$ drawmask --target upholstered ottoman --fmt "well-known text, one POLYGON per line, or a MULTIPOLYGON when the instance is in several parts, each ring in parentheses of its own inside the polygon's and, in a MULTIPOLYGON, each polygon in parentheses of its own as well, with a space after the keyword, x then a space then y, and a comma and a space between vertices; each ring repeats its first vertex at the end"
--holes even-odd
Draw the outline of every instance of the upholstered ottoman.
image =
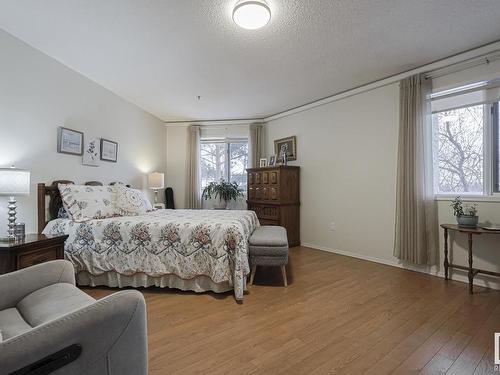
POLYGON ((257 266, 277 266, 281 267, 282 274, 285 286, 287 286, 286 268, 285 267, 288 262, 288 252, 289 250, 286 229, 279 226, 260 226, 254 231, 249 240, 249 255, 251 270, 250 284, 253 285, 254 277, 256 272, 257 266))

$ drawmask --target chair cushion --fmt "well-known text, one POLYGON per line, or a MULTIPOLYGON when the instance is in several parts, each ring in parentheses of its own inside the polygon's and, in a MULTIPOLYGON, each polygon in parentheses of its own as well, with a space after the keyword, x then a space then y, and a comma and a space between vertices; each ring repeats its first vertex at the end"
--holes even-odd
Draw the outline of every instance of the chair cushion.
POLYGON ((286 229, 282 227, 278 226, 260 226, 255 229, 249 240, 249 245, 260 246, 265 246, 270 247, 275 246, 282 247, 284 246, 288 247, 288 243, 286 229))
POLYGON ((32 327, 48 322, 68 313, 89 305, 95 302, 95 299, 86 294, 73 285, 66 283, 58 283, 40 289, 30 294, 21 300, 16 306, 25 321, 32 327))
POLYGON ((287 257, 288 255, 288 246, 258 246, 250 245, 249 248, 249 253, 250 257, 258 256, 275 257, 287 257))
POLYGON ((250 265, 253 266, 282 266, 288 264, 288 256, 284 256, 280 257, 272 256, 271 257, 267 256, 251 256, 250 259, 250 265))
POLYGON ((2 338, 0 341, 8 339, 12 337, 17 336, 28 331, 32 329, 32 328, 23 318, 19 311, 15 308, 8 308, 0 311, 0 330, 2 338))

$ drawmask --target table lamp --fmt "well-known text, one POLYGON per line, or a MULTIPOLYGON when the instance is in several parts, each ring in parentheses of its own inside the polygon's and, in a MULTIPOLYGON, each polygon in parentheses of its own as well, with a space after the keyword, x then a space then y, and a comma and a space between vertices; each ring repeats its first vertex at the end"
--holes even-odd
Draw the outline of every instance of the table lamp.
POLYGON ((154 190, 155 194, 154 204, 155 203, 156 205, 158 198, 158 190, 163 189, 164 187, 164 174, 162 173, 157 172, 153 172, 148 174, 148 187, 153 190, 154 190))
POLYGON ((30 172, 25 170, 17 169, 13 167, 9 168, 0 168, 0 196, 9 196, 8 209, 8 236, 1 239, 6 240, 15 240, 16 236, 15 235, 16 209, 17 209, 15 196, 29 195, 30 191, 30 172))

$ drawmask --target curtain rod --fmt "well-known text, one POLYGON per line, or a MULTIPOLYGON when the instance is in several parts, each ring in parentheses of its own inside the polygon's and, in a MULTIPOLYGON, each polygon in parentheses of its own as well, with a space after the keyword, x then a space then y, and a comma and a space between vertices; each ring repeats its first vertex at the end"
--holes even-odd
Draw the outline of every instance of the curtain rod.
POLYGON ((424 73, 426 79, 433 79, 442 77, 469 69, 479 66, 484 65, 488 65, 493 62, 500 60, 500 49, 487 54, 452 64, 445 67, 424 73))

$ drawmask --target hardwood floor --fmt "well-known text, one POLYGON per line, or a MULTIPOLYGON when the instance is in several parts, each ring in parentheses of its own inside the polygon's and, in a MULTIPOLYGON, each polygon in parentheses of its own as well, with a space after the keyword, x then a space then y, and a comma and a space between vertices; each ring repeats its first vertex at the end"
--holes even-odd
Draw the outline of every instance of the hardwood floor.
MULTIPOLYGON (((473 374, 493 374, 493 332, 500 332, 500 292, 476 287, 474 296, 467 294, 467 285, 423 274, 302 247, 290 250, 290 262, 287 268, 289 287, 283 288, 280 268, 259 268, 243 304, 237 305, 231 293, 220 295, 211 293, 199 294, 157 289, 144 291, 148 310, 150 375, 181 374, 473 374)), ((114 289, 83 289, 97 299, 115 291, 114 289)))

